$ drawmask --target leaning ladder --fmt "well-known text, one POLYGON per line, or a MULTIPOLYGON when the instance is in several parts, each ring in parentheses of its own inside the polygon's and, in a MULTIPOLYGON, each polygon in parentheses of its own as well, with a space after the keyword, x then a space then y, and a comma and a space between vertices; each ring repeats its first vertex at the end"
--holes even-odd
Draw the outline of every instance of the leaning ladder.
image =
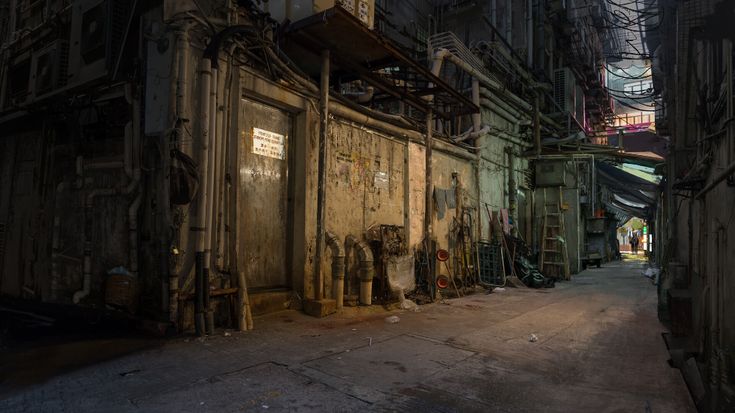
POLYGON ((544 216, 543 227, 541 236, 540 269, 545 276, 558 278, 562 278, 566 280, 570 280, 570 273, 568 259, 567 243, 565 239, 564 216, 561 206, 563 202, 562 188, 559 186, 559 198, 558 202, 549 202, 547 199, 547 191, 544 187, 544 216))

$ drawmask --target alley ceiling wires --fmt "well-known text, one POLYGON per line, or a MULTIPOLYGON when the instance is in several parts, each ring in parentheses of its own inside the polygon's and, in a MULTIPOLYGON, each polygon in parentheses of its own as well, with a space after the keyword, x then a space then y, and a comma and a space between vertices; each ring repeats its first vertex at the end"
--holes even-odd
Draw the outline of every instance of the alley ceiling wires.
POLYGON ((651 59, 650 53, 646 48, 645 38, 646 32, 656 29, 661 21, 659 13, 655 8, 656 2, 652 1, 635 0, 627 2, 616 0, 604 0, 606 12, 602 14, 603 25, 611 34, 619 39, 619 50, 611 52, 605 57, 622 60, 651 59))

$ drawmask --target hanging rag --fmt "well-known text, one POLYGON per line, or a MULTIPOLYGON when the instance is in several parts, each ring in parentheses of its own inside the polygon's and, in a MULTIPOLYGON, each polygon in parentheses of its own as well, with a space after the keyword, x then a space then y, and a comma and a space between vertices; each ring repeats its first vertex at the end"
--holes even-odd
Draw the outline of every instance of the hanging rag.
POLYGON ((443 219, 445 215, 446 209, 446 191, 442 189, 438 188, 434 188, 434 193, 435 207, 437 211, 437 216, 439 220, 443 219))
POLYGON ((455 209, 457 205, 456 198, 456 194, 455 189, 448 189, 444 191, 446 192, 446 197, 447 207, 450 209, 455 209))

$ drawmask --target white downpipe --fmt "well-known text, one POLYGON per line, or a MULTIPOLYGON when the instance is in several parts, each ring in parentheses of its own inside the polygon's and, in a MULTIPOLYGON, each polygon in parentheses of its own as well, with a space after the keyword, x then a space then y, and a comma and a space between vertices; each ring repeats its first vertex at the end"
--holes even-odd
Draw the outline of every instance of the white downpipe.
MULTIPOLYGON (((184 129, 183 122, 188 121, 188 83, 189 61, 189 42, 188 25, 185 25, 181 30, 176 32, 177 40, 176 40, 178 56, 178 66, 176 88, 176 113, 179 119, 182 123, 179 135, 181 137, 186 135, 184 129)), ((180 151, 188 155, 192 155, 192 143, 191 139, 182 139, 180 151)))

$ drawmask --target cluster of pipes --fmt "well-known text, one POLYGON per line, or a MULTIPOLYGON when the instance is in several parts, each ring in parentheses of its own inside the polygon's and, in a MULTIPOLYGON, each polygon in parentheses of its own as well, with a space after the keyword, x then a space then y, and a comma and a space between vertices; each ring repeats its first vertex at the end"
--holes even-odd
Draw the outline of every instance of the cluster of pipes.
POLYGON ((171 89, 175 96, 170 112, 174 116, 175 130, 178 137, 178 150, 198 161, 199 185, 196 197, 196 210, 190 219, 184 216, 180 232, 172 247, 173 265, 170 271, 168 302, 169 320, 176 325, 180 324, 180 278, 184 276, 184 288, 191 284, 191 254, 185 253, 182 260, 181 253, 194 250, 194 322, 197 335, 212 334, 214 327, 214 313, 211 303, 210 279, 213 271, 236 273, 238 302, 238 326, 240 330, 252 330, 252 320, 244 274, 233 267, 232 252, 227 250, 233 246, 226 238, 225 225, 229 215, 228 205, 229 187, 225 182, 225 172, 229 167, 227 152, 231 111, 230 83, 237 70, 233 65, 228 65, 228 70, 219 71, 219 37, 214 48, 206 50, 198 65, 199 109, 197 113, 198 126, 193 136, 198 143, 196 155, 193 146, 185 137, 188 133, 185 124, 188 120, 189 82, 188 76, 190 55, 189 31, 190 23, 183 22, 175 33, 175 59, 177 69, 171 77, 171 89))
MULTIPOLYGON (((126 180, 113 187, 89 189, 84 200, 84 220, 81 233, 83 250, 82 267, 82 287, 72 294, 72 303, 77 304, 90 295, 92 280, 93 241, 92 237, 95 200, 101 197, 121 196, 132 197, 127 209, 128 223, 128 272, 133 279, 138 277, 138 214, 142 200, 142 192, 140 186, 141 177, 140 148, 140 105, 138 93, 132 86, 126 85, 124 96, 131 109, 132 119, 124 128, 124 155, 122 161, 85 161, 81 155, 76 158, 75 181, 72 187, 78 190, 83 190, 90 171, 115 170, 122 169, 126 180)), ((52 241, 52 255, 53 253, 51 295, 53 300, 57 298, 60 275, 56 258, 61 255, 61 215, 56 215, 53 222, 52 241)), ((68 189, 70 183, 63 181, 56 186, 57 198, 68 189)), ((61 212, 61 207, 54 210, 61 212)))
MULTIPOLYGON (((223 97, 219 91, 219 84, 222 80, 222 74, 219 70, 219 48, 223 34, 214 35, 200 62, 198 72, 199 80, 200 102, 198 137, 200 142, 199 166, 201 177, 196 218, 196 240, 194 288, 195 292, 195 330, 198 335, 212 334, 214 327, 213 309, 210 302, 210 279, 213 267, 218 272, 225 271, 222 257, 225 255, 225 225, 224 221, 227 189, 224 177, 226 166, 225 156, 228 140, 226 132, 229 128, 230 88, 225 84, 223 97)), ((250 310, 244 273, 238 271, 237 276, 238 285, 239 323, 240 330, 252 329, 252 319, 250 310)), ((235 66, 229 64, 228 68, 231 73, 235 66)))
POLYGON ((372 282, 374 275, 374 261, 372 251, 367 243, 360 241, 353 235, 348 235, 342 245, 339 238, 334 233, 327 231, 325 234, 326 245, 330 248, 332 255, 332 275, 333 279, 332 288, 332 295, 336 302, 336 309, 342 309, 344 302, 344 282, 347 275, 347 263, 349 260, 351 251, 356 250, 358 255, 359 265, 359 277, 360 281, 359 304, 368 306, 372 304, 372 282))

